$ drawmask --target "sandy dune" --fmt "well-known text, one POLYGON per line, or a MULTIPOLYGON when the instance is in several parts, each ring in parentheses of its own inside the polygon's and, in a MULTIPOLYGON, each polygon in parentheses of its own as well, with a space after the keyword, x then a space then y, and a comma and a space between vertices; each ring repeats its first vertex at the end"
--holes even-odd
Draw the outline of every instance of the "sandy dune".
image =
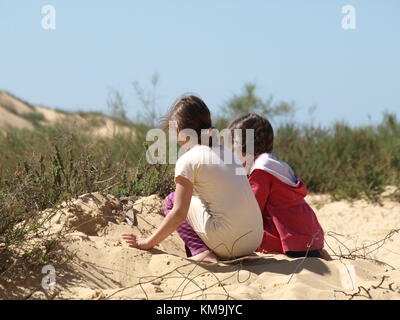
POLYGON ((29 113, 33 111, 32 106, 30 106, 15 97, 4 91, 0 91, 0 105, 8 109, 14 110, 17 114, 29 113))
POLYGON ((68 119, 69 114, 65 114, 61 112, 51 109, 42 106, 36 105, 38 106, 34 106, 36 112, 40 113, 48 123, 53 124, 59 122, 57 121, 62 121, 68 119))
POLYGON ((74 126, 82 128, 91 132, 93 136, 104 138, 112 137, 116 135, 129 135, 135 138, 135 131, 133 126, 123 125, 114 119, 98 113, 83 112, 79 113, 68 113, 52 109, 39 105, 31 105, 5 91, 0 91, 0 132, 9 128, 14 128, 31 130, 35 130, 35 122, 28 120, 33 118, 40 119, 36 122, 42 126, 53 125, 60 123, 68 123, 74 126))
POLYGON ((49 224, 49 230, 58 231, 66 226, 75 230, 67 234, 67 247, 77 253, 77 258, 57 272, 57 286, 55 291, 45 292, 40 289, 40 282, 7 290, 8 298, 28 296, 33 300, 52 297, 59 299, 239 299, 400 299, 400 287, 400 238, 398 233, 390 231, 400 227, 400 207, 398 203, 385 198, 382 206, 369 204, 365 201, 347 202, 333 202, 324 196, 309 196, 308 199, 315 209, 326 232, 327 248, 336 260, 326 262, 317 258, 301 259, 290 259, 283 255, 265 254, 246 261, 212 264, 196 264, 186 260, 182 242, 175 233, 150 252, 126 247, 120 241, 120 234, 126 232, 147 235, 164 219, 161 212, 162 199, 154 195, 134 201, 125 199, 121 201, 111 196, 96 193, 84 196, 67 204, 62 205, 49 224), (128 212, 137 226, 128 226, 123 217, 123 212, 128 212))
POLYGON ((0 108, 0 128, 6 128, 11 127, 21 129, 27 129, 31 130, 34 128, 33 124, 23 118, 20 117, 4 108, 0 108))

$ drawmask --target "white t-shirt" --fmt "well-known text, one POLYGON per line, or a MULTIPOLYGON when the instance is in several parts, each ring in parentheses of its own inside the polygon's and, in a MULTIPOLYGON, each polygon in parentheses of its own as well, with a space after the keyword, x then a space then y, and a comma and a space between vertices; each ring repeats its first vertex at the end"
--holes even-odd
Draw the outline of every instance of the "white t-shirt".
POLYGON ((235 159, 231 151, 221 146, 211 148, 203 145, 196 145, 178 159, 175 169, 175 177, 181 176, 186 178, 192 182, 194 190, 187 218, 188 222, 209 248, 222 258, 228 259, 249 254, 257 249, 262 240, 263 232, 263 226, 262 215, 246 176, 237 174, 242 167, 239 161, 235 159))

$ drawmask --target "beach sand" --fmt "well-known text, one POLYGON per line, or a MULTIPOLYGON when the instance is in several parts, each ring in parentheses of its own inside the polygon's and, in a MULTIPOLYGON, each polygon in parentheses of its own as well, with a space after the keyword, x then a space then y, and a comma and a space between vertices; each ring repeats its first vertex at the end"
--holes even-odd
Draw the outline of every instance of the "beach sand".
POLYGON ((150 252, 131 248, 121 243, 120 234, 128 232, 144 236, 150 234, 162 221, 162 199, 155 195, 138 199, 126 199, 122 201, 111 196, 94 193, 61 205, 47 227, 55 232, 65 227, 74 229, 67 233, 65 245, 71 251, 76 253, 76 258, 61 268, 56 268, 57 284, 55 290, 45 291, 40 286, 41 276, 27 284, 12 284, 0 292, 1 298, 58 299, 344 299, 400 299, 400 234, 392 230, 400 229, 400 204, 388 198, 382 198, 381 205, 359 200, 352 203, 344 201, 332 201, 328 196, 311 195, 306 198, 314 209, 325 231, 326 248, 335 260, 327 261, 315 258, 303 258, 293 259, 277 254, 260 254, 252 259, 217 263, 196 263, 186 260, 183 243, 175 232, 150 252), (124 212, 129 212, 137 226, 130 226, 124 219, 124 212))

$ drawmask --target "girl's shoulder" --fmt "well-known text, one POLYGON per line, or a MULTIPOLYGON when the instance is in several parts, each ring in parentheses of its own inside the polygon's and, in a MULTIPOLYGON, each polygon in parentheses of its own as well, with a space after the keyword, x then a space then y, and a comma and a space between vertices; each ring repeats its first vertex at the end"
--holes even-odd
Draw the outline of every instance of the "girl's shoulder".
POLYGON ((177 160, 177 163, 196 163, 200 161, 200 160, 204 158, 204 153, 209 153, 209 147, 202 145, 195 145, 188 150, 181 154, 177 160))

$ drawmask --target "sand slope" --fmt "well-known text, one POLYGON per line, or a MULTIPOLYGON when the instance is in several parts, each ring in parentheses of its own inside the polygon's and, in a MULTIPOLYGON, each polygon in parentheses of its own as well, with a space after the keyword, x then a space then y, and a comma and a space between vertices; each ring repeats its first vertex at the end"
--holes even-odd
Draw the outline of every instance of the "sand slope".
POLYGON ((33 124, 26 120, 26 119, 22 118, 6 109, 0 107, 0 128, 6 129, 10 127, 14 128, 23 129, 27 129, 31 130, 34 128, 33 124))
POLYGON ((112 137, 116 135, 129 135, 135 138, 135 131, 132 125, 124 125, 114 119, 101 114, 92 112, 68 113, 38 105, 32 105, 20 99, 5 91, 0 91, 0 132, 12 128, 34 130, 36 125, 46 126, 67 122, 74 126, 84 128, 91 132, 93 136, 104 138, 112 137))
MULTIPOLYGON (((151 251, 143 251, 126 247, 120 240, 120 233, 130 232, 147 236, 163 219, 161 210, 162 200, 157 196, 142 198, 136 201, 128 200, 121 201, 109 195, 101 195, 96 193, 83 196, 76 200, 63 204, 49 223, 49 229, 57 231, 66 226, 74 229, 67 234, 66 246, 77 254, 76 259, 57 272, 57 289, 49 293, 40 289, 40 281, 8 292, 19 292, 19 297, 29 296, 32 300, 51 297, 60 299, 253 299, 399 299, 400 235, 394 232, 386 241, 370 244, 383 239, 394 229, 400 226, 400 207, 398 203, 388 200, 383 200, 383 206, 369 204, 364 201, 357 201, 352 204, 345 202, 332 202, 321 196, 309 196, 308 200, 317 211, 320 220, 327 233, 326 237, 329 253, 343 256, 333 261, 325 261, 314 258, 289 259, 283 255, 264 254, 247 261, 212 264, 205 263, 199 264, 188 261, 185 257, 182 240, 175 233, 151 251), (137 226, 130 226, 125 222, 123 212, 128 212, 137 226)), ((8 295, 3 291, 3 299, 8 295)))

